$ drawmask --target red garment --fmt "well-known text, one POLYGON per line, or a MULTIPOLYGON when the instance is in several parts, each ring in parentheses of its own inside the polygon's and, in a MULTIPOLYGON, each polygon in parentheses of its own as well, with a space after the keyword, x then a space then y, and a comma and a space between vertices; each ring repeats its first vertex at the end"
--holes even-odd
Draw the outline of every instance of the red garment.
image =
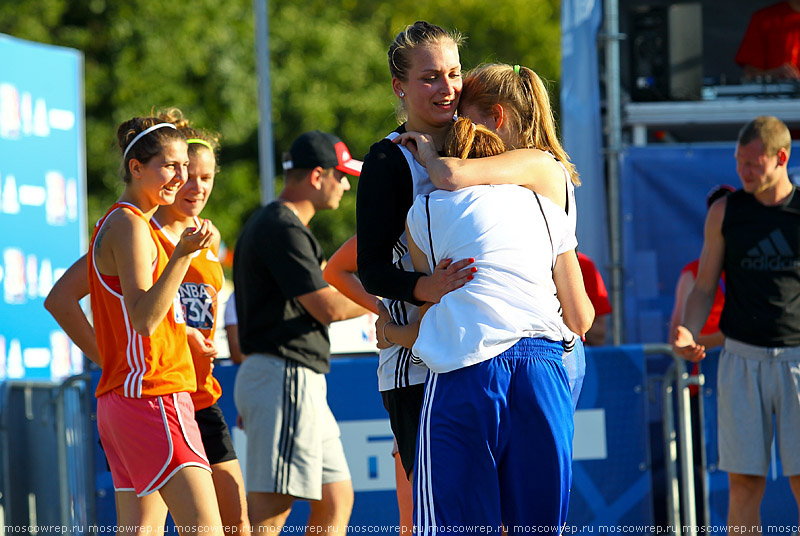
POLYGON ((800 67, 800 12, 795 11, 787 2, 783 1, 755 12, 752 16, 745 34, 735 58, 736 63, 741 66, 748 65, 763 70, 773 69, 787 63, 800 67))
POLYGON ((595 310, 595 316, 610 314, 612 309, 608 296, 607 290, 602 278, 593 261, 587 256, 578 251, 578 259, 584 282, 586 292, 595 310))
MULTIPOLYGON (((725 281, 724 271, 721 275, 720 281, 715 294, 714 301, 707 320, 700 333, 702 335, 707 335, 719 331, 719 322, 725 299, 724 289, 725 281)), ((681 272, 681 274, 690 271, 696 280, 699 266, 699 259, 688 263, 681 272)))

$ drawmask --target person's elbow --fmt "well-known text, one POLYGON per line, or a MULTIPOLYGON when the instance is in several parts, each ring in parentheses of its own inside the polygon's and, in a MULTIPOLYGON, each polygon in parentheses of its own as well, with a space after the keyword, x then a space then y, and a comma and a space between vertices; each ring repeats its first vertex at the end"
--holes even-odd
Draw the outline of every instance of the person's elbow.
POLYGON ((577 310, 564 311, 564 317, 563 317, 565 325, 573 332, 580 335, 584 335, 592 326, 595 316, 594 309, 590 302, 585 304, 585 305, 576 309, 577 310))
POLYGON ((328 263, 322 271, 323 278, 329 285, 336 286, 334 283, 336 279, 333 271, 330 267, 330 263, 328 263))
POLYGON ((44 308, 61 327, 69 320, 69 312, 65 306, 64 302, 51 294, 45 299, 44 308))
POLYGON ((46 298, 44 302, 44 308, 55 318, 57 314, 57 309, 58 301, 51 292, 46 298))
POLYGON ((151 337, 155 332, 157 328, 160 323, 159 321, 154 321, 148 318, 137 319, 135 318, 131 318, 131 325, 136 332, 140 335, 144 337, 151 337))
MULTIPOLYGON (((59 323, 64 317, 64 316, 69 314, 69 303, 73 299, 57 289, 60 287, 55 287, 47 296, 44 302, 44 307, 59 323)), ((79 301, 76 298, 75 301, 79 301)))
POLYGON ((336 288, 337 290, 341 288, 345 285, 344 280, 346 279, 347 273, 336 267, 332 268, 329 262, 322 271, 323 279, 332 287, 336 288))
MULTIPOLYGON (((380 278, 377 274, 377 270, 374 270, 372 264, 367 262, 358 263, 358 276, 364 289, 371 294, 382 295, 380 282, 380 278)), ((327 278, 325 279, 329 284, 333 284, 327 278)))
POLYGON ((151 337, 155 330, 150 325, 146 324, 139 324, 133 323, 132 326, 135 332, 143 337, 151 337))
POLYGON ((585 343, 590 346, 601 346, 606 343, 608 314, 603 314, 601 315, 596 315, 591 327, 585 332, 585 343))

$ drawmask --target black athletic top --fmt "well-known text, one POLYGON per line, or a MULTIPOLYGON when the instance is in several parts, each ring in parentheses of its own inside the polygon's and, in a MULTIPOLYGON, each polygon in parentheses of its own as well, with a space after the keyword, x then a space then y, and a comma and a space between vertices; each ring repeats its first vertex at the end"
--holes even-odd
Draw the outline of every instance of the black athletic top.
POLYGON ((726 281, 725 303, 720 322, 720 329, 725 336, 750 344, 765 347, 800 346, 800 196, 795 188, 786 201, 780 206, 764 206, 752 195, 740 190, 728 196, 722 229, 725 246, 724 266, 726 281))
POLYGON ((315 319, 299 302, 298 296, 326 287, 320 266, 324 258, 322 248, 310 231, 287 206, 279 202, 273 202, 257 211, 246 223, 237 241, 234 257, 233 277, 236 290, 236 305, 241 349, 244 354, 266 353, 294 360, 320 373, 327 373, 330 368, 330 345, 327 326, 315 319))
MULTIPOLYGON (((359 179, 356 208, 357 226, 358 274, 367 292, 386 298, 400 300, 418 305, 423 303, 413 298, 413 289, 422 273, 402 270, 393 265, 393 251, 405 229, 406 216, 413 203, 413 181, 409 165, 398 146, 390 140, 383 139, 373 144, 365 158, 362 173, 359 179)), ((400 126, 395 132, 404 133, 406 127, 400 126)))

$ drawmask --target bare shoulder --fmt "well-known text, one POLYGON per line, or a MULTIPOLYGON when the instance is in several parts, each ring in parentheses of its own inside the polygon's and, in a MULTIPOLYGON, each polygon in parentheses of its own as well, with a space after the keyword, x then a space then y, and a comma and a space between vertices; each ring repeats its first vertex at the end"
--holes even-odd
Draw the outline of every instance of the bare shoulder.
POLYGON ((118 267, 131 262, 135 252, 142 251, 148 251, 151 258, 155 258, 155 246, 151 238, 149 224, 142 217, 127 209, 119 209, 110 214, 98 232, 94 245, 97 266, 101 273, 109 275, 118 275, 118 267))
POLYGON ((567 179, 564 169, 557 159, 548 153, 537 149, 525 149, 531 152, 531 158, 535 163, 536 169, 540 172, 547 175, 549 179, 553 181, 553 183, 559 186, 563 185, 567 179))
POLYGON ((552 154, 542 150, 534 148, 522 148, 515 151, 525 155, 530 160, 538 165, 541 165, 545 167, 551 167, 554 169, 560 169, 560 167, 552 154))
POLYGON ((547 152, 533 148, 521 148, 519 149, 511 150, 494 157, 495 158, 506 160, 510 162, 523 163, 530 167, 535 169, 540 172, 560 171, 561 168, 555 158, 547 152))
POLYGON ((134 251, 149 251, 152 258, 156 256, 156 248, 152 236, 152 232, 149 222, 139 215, 127 209, 122 209, 114 212, 103 227, 107 226, 106 241, 114 251, 116 256, 127 258, 134 251))
POLYGON ((527 168, 529 180, 526 186, 537 193, 546 197, 561 207, 566 206, 566 177, 563 169, 556 159, 548 153, 537 149, 528 148, 512 151, 510 153, 520 153, 528 163, 527 168))
POLYGON ((715 201, 709 209, 706 218, 706 230, 714 230, 721 231, 727 205, 727 199, 724 197, 715 201))
POLYGON ((132 238, 145 230, 149 235, 149 225, 141 216, 125 208, 121 208, 110 214, 105 222, 101 231, 105 231, 106 236, 118 239, 132 238))

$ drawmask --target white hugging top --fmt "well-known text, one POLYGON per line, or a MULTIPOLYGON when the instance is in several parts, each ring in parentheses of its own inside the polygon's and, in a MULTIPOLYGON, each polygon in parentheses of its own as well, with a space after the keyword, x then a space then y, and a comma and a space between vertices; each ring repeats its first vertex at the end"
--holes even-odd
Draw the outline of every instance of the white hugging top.
POLYGON ((453 192, 439 190, 417 197, 408 215, 409 232, 414 241, 427 256, 431 272, 440 259, 451 258, 455 260, 475 257, 476 276, 463 287, 445 295, 439 303, 432 306, 423 318, 413 352, 434 372, 444 373, 495 357, 512 346, 522 337, 542 337, 557 341, 574 338, 563 322, 552 273, 557 255, 575 248, 577 244, 573 226, 564 210, 546 198, 536 195, 529 189, 513 185, 473 186, 453 192))

